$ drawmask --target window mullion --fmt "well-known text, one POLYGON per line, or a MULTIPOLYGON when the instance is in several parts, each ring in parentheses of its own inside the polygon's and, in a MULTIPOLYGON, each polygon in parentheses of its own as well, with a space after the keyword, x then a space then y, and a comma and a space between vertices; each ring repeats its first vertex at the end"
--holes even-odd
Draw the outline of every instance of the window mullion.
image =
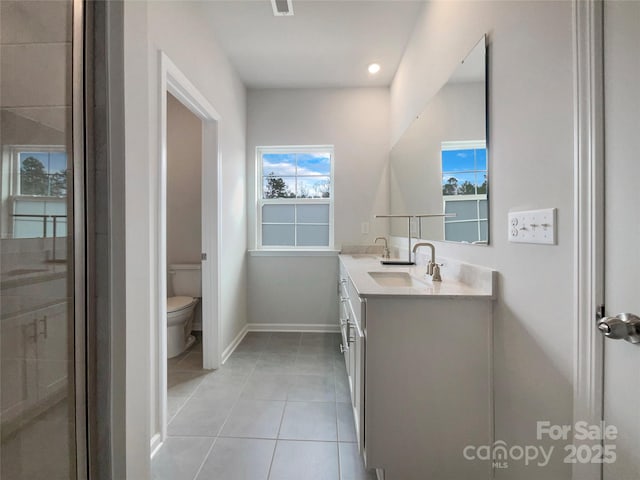
POLYGON ((478 241, 482 240, 481 239, 481 230, 480 223, 481 225, 480 218, 480 199, 476 200, 477 219, 477 225, 478 241))
POLYGON ((298 240, 297 236, 298 230, 297 226, 298 214, 298 206, 296 203, 294 206, 294 246, 298 247, 298 240))

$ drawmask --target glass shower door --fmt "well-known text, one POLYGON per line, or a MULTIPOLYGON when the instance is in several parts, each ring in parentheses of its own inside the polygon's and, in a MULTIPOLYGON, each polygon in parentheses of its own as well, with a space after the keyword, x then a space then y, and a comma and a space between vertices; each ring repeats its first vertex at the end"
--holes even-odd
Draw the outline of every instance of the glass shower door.
POLYGON ((0 266, 0 478, 15 480, 78 479, 77 445, 86 445, 76 424, 77 413, 82 406, 77 400, 77 382, 85 374, 75 366, 82 364, 84 347, 77 344, 79 319, 73 313, 77 309, 75 263, 78 253, 74 238, 74 216, 82 204, 74 200, 74 176, 78 174, 78 129, 77 90, 83 86, 77 82, 77 20, 82 9, 72 1, 48 1, 0 0, 0 7, 0 266))

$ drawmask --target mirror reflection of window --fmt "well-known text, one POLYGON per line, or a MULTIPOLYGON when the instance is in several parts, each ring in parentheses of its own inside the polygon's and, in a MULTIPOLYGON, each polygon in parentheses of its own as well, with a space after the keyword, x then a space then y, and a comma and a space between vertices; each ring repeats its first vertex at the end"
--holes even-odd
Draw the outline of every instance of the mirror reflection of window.
POLYGON ((10 150, 12 176, 11 195, 4 200, 10 202, 11 221, 9 222, 8 229, 12 238, 38 238, 67 237, 67 190, 68 184, 67 171, 67 154, 63 146, 32 146, 14 146, 10 150))
POLYGON ((443 209, 445 213, 455 214, 455 217, 444 218, 445 240, 470 243, 486 243, 488 238, 487 177, 487 161, 486 140, 476 141, 452 141, 442 142, 441 147, 443 209))
MULTIPOLYGON (((489 221, 487 167, 490 160, 486 146, 488 120, 486 71, 486 39, 482 37, 453 70, 445 84, 430 98, 422 111, 403 133, 392 148, 390 154, 389 184, 390 188, 390 213, 398 215, 456 213, 456 218, 423 220, 420 234, 425 240, 463 242, 469 244, 489 244, 489 221)), ((393 236, 406 236, 406 223, 391 221, 390 227, 393 236)))

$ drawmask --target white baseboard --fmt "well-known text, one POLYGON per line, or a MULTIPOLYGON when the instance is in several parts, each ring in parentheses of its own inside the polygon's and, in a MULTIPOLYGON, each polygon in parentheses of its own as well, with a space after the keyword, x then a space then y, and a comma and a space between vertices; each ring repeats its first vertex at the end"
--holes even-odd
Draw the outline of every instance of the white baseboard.
POLYGON ((223 351, 221 360, 221 364, 224 364, 233 352, 241 342, 249 330, 247 325, 245 325, 227 348, 223 351))
POLYGON ((280 324, 276 323, 249 323, 247 325, 248 331, 265 332, 306 332, 329 333, 336 333, 340 332, 338 325, 324 324, 296 324, 284 323, 280 324))
POLYGON ((159 450, 163 443, 162 438, 160 433, 157 433, 152 436, 150 444, 151 458, 155 457, 154 456, 159 450))

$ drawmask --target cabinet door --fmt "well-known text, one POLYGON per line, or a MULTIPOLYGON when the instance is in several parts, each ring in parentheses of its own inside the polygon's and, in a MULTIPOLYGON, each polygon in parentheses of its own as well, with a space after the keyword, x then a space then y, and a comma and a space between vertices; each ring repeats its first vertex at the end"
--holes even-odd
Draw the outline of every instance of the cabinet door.
POLYGON ((354 341, 355 332, 355 328, 353 325, 353 320, 354 319, 350 318, 347 332, 348 338, 351 342, 349 346, 348 357, 349 355, 348 376, 352 402, 352 407, 356 406, 354 400, 355 398, 355 387, 356 389, 355 381, 357 364, 356 355, 356 346, 354 341))
POLYGON ((346 370, 349 371, 349 359, 348 344, 345 331, 346 327, 346 323, 348 320, 348 297, 347 284, 348 280, 342 264, 340 264, 340 272, 338 280, 339 321, 339 326, 342 338, 341 345, 341 350, 344 356, 346 370))
POLYGON ((38 382, 38 396, 40 401, 55 400, 57 395, 62 394, 66 391, 69 364, 68 360, 69 356, 67 340, 68 336, 68 311, 66 302, 37 311, 37 360, 38 382))
POLYGON ((37 402, 36 346, 35 322, 34 315, 31 313, 2 319, 1 352, 0 360, 2 367, 0 381, 0 416, 2 424, 6 425, 18 419, 29 407, 37 402))
POLYGON ((347 374, 349 374, 350 368, 350 357, 348 337, 349 333, 349 329, 348 325, 349 319, 349 313, 348 300, 341 300, 340 305, 340 318, 341 344, 342 351, 345 359, 345 363, 347 374))
POLYGON ((366 344, 364 332, 362 328, 365 318, 365 304, 361 302, 357 302, 355 307, 360 307, 360 312, 358 326, 354 332, 355 340, 353 345, 354 357, 354 378, 352 394, 352 399, 354 412, 356 432, 357 439, 360 452, 364 454, 364 391, 365 369, 365 354, 366 344))

